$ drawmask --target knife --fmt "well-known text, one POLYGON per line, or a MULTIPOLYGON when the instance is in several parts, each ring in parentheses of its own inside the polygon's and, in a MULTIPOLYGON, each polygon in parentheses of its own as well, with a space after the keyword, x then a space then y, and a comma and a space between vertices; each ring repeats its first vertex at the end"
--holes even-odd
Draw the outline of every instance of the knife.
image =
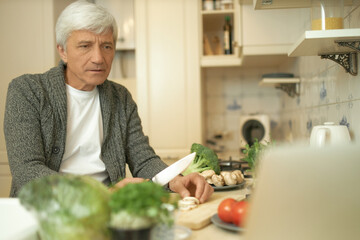
POLYGON ((194 159, 196 155, 196 152, 194 152, 177 161, 157 174, 152 178, 152 181, 163 186, 170 182, 173 179, 186 169, 194 159))

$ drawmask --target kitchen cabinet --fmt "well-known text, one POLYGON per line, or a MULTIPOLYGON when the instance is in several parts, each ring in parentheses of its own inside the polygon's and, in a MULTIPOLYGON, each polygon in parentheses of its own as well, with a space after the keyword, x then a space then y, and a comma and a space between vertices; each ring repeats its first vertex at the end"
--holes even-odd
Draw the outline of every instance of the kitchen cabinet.
POLYGON ((199 6, 197 1, 189 0, 154 0, 150 1, 144 0, 136 0, 135 4, 136 40, 136 63, 137 97, 138 108, 145 134, 149 136, 150 144, 161 158, 180 158, 188 154, 192 143, 202 141, 200 69, 199 63, 200 57, 198 20, 199 6))
POLYGON ((239 66, 262 66, 266 67, 279 65, 283 62, 288 60, 287 51, 297 39, 297 37, 307 28, 303 21, 304 18, 310 18, 310 13, 309 9, 277 9, 269 11, 255 11, 251 0, 237 1, 233 0, 234 9, 216 10, 200 10, 201 42, 200 47, 202 52, 201 59, 201 67, 208 67, 239 66), (230 55, 216 54, 216 38, 222 47, 223 43, 223 26, 225 22, 225 16, 230 16, 232 20, 234 41, 233 40, 234 53, 230 55), (209 44, 213 54, 207 54, 209 44))
POLYGON ((242 61, 240 48, 241 44, 241 20, 240 16, 241 12, 241 8, 240 1, 236 0, 233 1, 232 8, 228 9, 222 9, 208 10, 203 8, 202 4, 203 0, 198 0, 199 4, 198 6, 200 14, 200 35, 201 63, 201 67, 210 67, 233 66, 240 66, 242 61), (230 17, 230 22, 232 26, 232 43, 233 53, 226 55, 224 53, 224 32, 225 18, 230 17))
POLYGON ((256 64, 257 66, 264 65, 268 66, 271 65, 275 66, 288 59, 287 53, 290 48, 305 29, 303 19, 310 18, 310 11, 307 9, 278 9, 266 11, 258 11, 253 9, 252 1, 243 1, 241 19, 242 25, 242 43, 243 65, 247 65, 256 64))
MULTIPOLYGON (((254 8, 258 10, 261 9, 273 9, 292 8, 304 8, 311 7, 311 0, 253 0, 253 4, 254 8)), ((354 0, 344 0, 345 5, 351 5, 353 1, 354 0)))

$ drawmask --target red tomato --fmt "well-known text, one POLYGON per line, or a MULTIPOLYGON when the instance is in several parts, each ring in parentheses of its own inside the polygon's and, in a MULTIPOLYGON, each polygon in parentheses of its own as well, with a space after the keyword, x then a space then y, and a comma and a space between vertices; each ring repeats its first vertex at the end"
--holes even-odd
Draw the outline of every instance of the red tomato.
POLYGON ((238 226, 243 226, 244 222, 247 212, 248 206, 248 202, 243 200, 243 201, 236 202, 232 207, 231 213, 232 223, 238 226))
POLYGON ((231 213, 233 204, 237 203, 236 202, 236 200, 232 198, 229 198, 225 199, 219 204, 218 209, 218 215, 221 220, 225 222, 230 223, 232 222, 232 217, 231 213))

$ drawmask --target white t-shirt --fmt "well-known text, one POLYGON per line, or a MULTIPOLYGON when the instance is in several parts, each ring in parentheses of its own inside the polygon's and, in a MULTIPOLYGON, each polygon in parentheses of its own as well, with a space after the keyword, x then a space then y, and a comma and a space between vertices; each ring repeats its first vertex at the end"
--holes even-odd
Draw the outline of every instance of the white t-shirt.
POLYGON ((97 88, 91 91, 81 91, 66 84, 67 98, 67 130, 65 151, 60 168, 60 172, 81 175, 88 175, 100 181, 103 181, 109 177, 104 164, 101 158, 101 148, 103 141, 103 127, 101 110, 99 97, 99 93, 97 88))

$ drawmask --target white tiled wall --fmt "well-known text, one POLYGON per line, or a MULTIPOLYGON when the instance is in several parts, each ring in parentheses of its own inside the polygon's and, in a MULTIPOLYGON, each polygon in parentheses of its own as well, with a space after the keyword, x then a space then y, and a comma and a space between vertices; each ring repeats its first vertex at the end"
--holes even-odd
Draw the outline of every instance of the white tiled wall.
POLYGON ((221 149, 227 151, 238 151, 240 142, 239 136, 240 132, 240 117, 253 114, 268 114, 271 120, 272 131, 271 135, 276 139, 278 130, 281 105, 280 102, 282 94, 281 90, 269 87, 259 87, 258 84, 261 80, 261 76, 265 73, 277 72, 279 70, 272 68, 209 68, 204 70, 205 92, 206 140, 215 141, 216 143, 215 149, 221 149), (223 138, 219 140, 214 136, 218 134, 222 134, 223 138))
MULTIPOLYGON (((289 70, 297 75, 301 77, 301 91, 300 96, 293 99, 282 94, 280 119, 282 138, 286 141, 303 140, 305 141, 309 139, 312 127, 323 123, 329 121, 348 126, 353 141, 357 141, 360 137, 360 129, 359 125, 360 119, 360 74, 353 76, 348 73, 338 64, 330 60, 322 59, 316 56, 311 57, 299 57, 292 66, 287 66, 283 69, 289 70)), ((358 2, 356 5, 346 8, 345 21, 345 28, 360 28, 360 8, 358 2)))

